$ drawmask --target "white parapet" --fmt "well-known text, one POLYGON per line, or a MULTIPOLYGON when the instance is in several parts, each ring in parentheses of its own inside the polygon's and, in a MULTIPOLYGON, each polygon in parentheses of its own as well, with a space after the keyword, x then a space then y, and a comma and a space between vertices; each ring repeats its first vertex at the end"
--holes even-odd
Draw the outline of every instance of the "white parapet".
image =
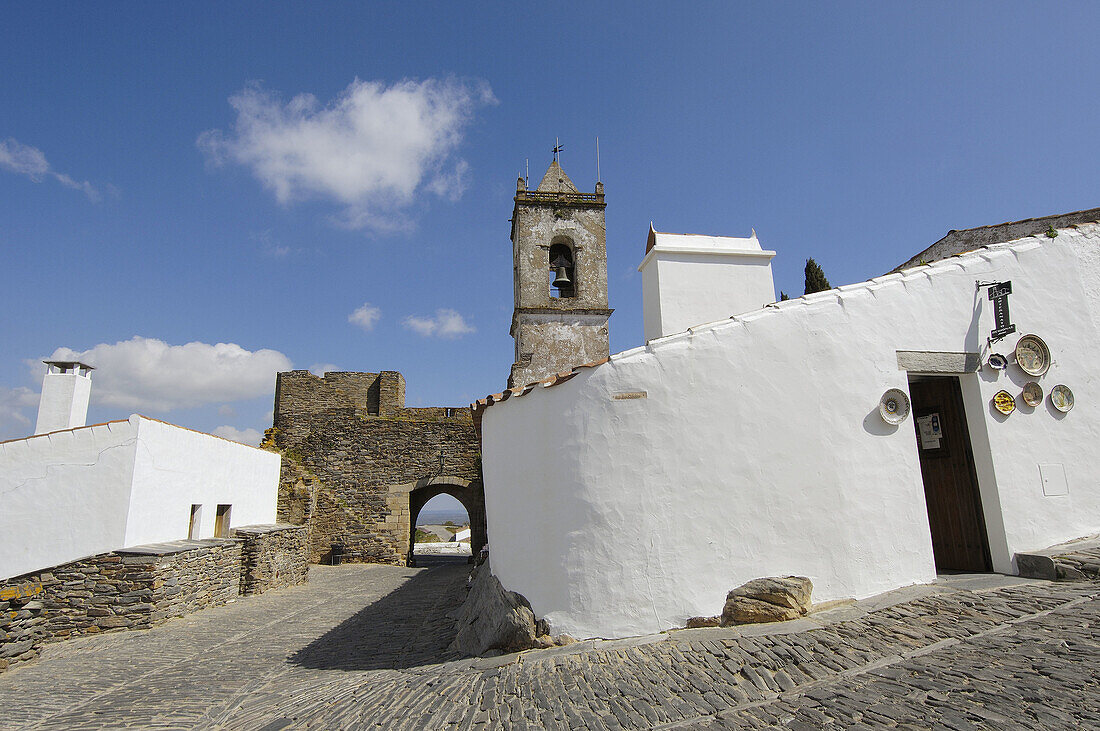
POLYGON ((651 227, 645 256, 638 269, 643 275, 643 308, 645 339, 649 341, 699 325, 757 309, 776 300, 770 262, 776 252, 762 249, 754 231, 749 238, 740 238, 661 233, 651 227))

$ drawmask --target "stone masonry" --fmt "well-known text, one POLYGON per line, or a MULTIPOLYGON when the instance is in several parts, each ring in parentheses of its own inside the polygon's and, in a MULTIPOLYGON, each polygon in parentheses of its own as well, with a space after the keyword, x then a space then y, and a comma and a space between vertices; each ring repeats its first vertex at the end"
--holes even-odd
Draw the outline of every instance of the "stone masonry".
POLYGON ((245 595, 259 594, 269 590, 306 583, 308 575, 308 532, 305 526, 279 524, 238 527, 233 529, 233 537, 241 539, 242 553, 240 569, 240 594, 245 595))
POLYGON ((603 185, 597 181, 594 194, 580 193, 555 159, 535 190, 527 190, 525 179, 518 179, 513 212, 511 234, 514 263, 514 309, 510 331, 515 341, 515 357, 507 387, 520 387, 573 367, 606 358, 609 354, 608 319, 612 311, 608 306, 607 281, 605 207, 603 185), (553 251, 568 252, 572 260, 571 277, 572 287, 561 292, 549 284, 553 251))
POLYGON ((241 571, 241 544, 236 540, 217 539, 200 541, 182 541, 138 547, 94 556, 7 580, 0 587, 0 671, 13 663, 35 658, 42 643, 113 630, 147 627, 167 619, 231 601, 238 595, 241 571))
POLYGON ((318 563, 330 560, 334 544, 342 550, 343 561, 406 565, 411 558, 413 525, 421 507, 432 497, 445 492, 461 500, 470 517, 474 553, 487 541, 478 441, 468 408, 405 408, 405 381, 399 372, 364 373, 338 372, 318 377, 305 370, 279 373, 276 387, 274 424, 264 441, 283 455, 278 508, 279 521, 308 526, 310 562, 318 563))

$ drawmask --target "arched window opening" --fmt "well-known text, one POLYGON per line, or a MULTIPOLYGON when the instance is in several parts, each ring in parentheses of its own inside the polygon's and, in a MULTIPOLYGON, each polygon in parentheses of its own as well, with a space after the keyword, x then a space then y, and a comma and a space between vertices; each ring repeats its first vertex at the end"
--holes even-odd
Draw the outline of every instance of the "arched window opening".
POLYGON ((576 290, 575 269, 573 252, 570 246, 564 243, 553 243, 549 250, 549 267, 548 276, 550 296, 554 298, 570 298, 575 296, 576 290))
POLYGON ((451 495, 443 493, 430 498, 420 510, 415 519, 413 542, 413 554, 418 566, 429 565, 438 561, 459 560, 466 561, 471 555, 471 523, 469 514, 461 502, 451 495), (427 564, 422 560, 428 557, 432 557, 427 564))

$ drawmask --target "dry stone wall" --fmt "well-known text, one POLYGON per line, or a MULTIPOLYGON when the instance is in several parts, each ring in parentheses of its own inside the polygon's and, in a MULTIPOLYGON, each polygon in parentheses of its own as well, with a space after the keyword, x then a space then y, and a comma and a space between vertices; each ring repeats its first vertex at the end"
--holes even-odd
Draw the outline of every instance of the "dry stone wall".
POLYGON ((114 630, 146 627, 166 619, 230 601, 239 594, 241 545, 235 540, 177 541, 98 555, 5 581, 0 587, 0 671, 13 663, 35 658, 41 644, 76 636, 114 630))
POLYGON ((364 373, 328 373, 320 378, 305 370, 280 373, 277 380, 274 425, 265 442, 282 453, 284 466, 280 482, 278 519, 308 526, 310 562, 330 561, 335 544, 345 561, 405 565, 410 558, 413 515, 431 497, 445 491, 462 501, 471 518, 473 551, 477 552, 485 541, 484 501, 480 476, 480 446, 468 408, 405 408, 405 381, 398 372, 364 373))
POLYGON ((135 547, 89 557, 0 582, 0 672, 17 662, 33 659, 43 644, 82 635, 117 630, 142 628, 199 610, 233 601, 239 594, 258 594, 271 589, 303 583, 308 576, 306 528, 287 525, 237 527, 235 538, 178 541, 135 547))
POLYGON ((258 594, 273 589, 305 583, 308 576, 308 533, 305 526, 280 524, 267 526, 263 525, 236 528, 233 532, 234 537, 241 539, 242 557, 240 568, 240 595, 258 594))

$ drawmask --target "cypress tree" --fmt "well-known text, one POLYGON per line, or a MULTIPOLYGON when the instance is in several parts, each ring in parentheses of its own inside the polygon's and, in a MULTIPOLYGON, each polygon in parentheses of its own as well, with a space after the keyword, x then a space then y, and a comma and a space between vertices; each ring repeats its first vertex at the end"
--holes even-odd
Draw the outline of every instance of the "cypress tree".
POLYGON ((813 258, 809 258, 806 263, 805 268, 805 294, 828 290, 832 288, 820 267, 813 258))

